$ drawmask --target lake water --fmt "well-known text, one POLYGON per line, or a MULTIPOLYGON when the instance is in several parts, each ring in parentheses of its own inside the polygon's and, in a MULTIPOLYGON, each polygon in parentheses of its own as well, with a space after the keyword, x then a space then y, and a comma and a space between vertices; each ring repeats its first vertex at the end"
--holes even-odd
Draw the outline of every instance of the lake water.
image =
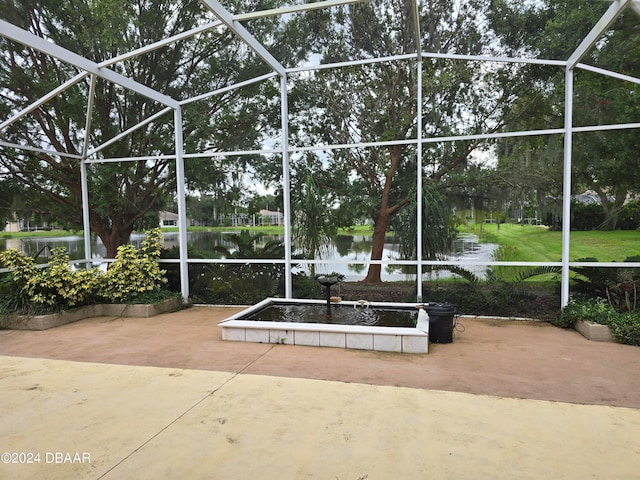
MULTIPOLYGON (((335 244, 324 249, 317 259, 316 273, 336 272, 345 275, 347 281, 361 280, 366 275, 367 265, 371 251, 371 237, 364 235, 339 235, 335 240, 335 244)), ((28 255, 34 255, 46 246, 52 248, 61 246, 66 248, 72 260, 85 258, 83 237, 79 236, 69 236, 65 237, 34 237, 0 239, 0 250, 15 248, 28 255)), ((464 235, 457 240, 455 246, 456 252, 445 258, 467 261, 491 261, 496 244, 480 244, 475 235, 464 235)), ((236 244, 228 240, 228 234, 221 232, 188 232, 188 242, 191 249, 199 251, 212 253, 215 246, 222 246, 232 251, 236 244)), ((414 281, 415 275, 403 272, 403 266, 383 266, 382 279, 390 281, 414 281)), ((398 245, 393 243, 392 238, 388 238, 383 253, 383 260, 399 260, 398 245)), ((93 236, 91 243, 92 258, 98 260, 106 256, 106 249, 100 240, 93 236)), ((163 235, 163 247, 168 248, 178 245, 178 233, 166 231, 163 235)), ((486 266, 464 265, 467 269, 482 277, 485 272, 486 266)), ((138 248, 145 237, 141 234, 133 234, 130 242, 138 248)), ((449 275, 448 272, 436 272, 424 275, 425 279, 432 278, 443 278, 449 275)), ((263 242, 270 239, 283 240, 282 235, 270 235, 263 237, 263 242)), ((47 261, 46 250, 39 255, 39 261, 47 261)))

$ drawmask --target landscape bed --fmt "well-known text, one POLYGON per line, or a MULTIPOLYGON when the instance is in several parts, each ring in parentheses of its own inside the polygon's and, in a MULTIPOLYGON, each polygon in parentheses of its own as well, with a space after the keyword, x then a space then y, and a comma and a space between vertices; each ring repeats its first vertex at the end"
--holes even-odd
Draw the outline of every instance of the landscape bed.
POLYGON ((88 318, 102 316, 127 317, 150 317, 182 308, 182 297, 173 297, 151 304, 98 304, 88 305, 55 313, 39 315, 0 315, 0 328, 18 330, 46 330, 64 325, 88 318))

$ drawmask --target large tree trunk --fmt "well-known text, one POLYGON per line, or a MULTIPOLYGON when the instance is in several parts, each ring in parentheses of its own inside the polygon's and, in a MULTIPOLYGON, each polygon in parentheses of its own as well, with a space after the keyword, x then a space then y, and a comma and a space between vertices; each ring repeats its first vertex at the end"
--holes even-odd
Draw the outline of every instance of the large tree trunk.
MULTIPOLYGON (((385 177, 385 182, 381 194, 381 200, 379 210, 373 218, 374 222, 374 230, 372 240, 372 245, 371 260, 381 260, 384 247, 386 232, 392 217, 398 210, 408 203, 408 199, 405 199, 393 205, 390 205, 390 195, 392 190, 393 178, 398 168, 402 154, 402 146, 394 146, 389 148, 390 160, 390 167, 387 171, 385 177)), ((367 274, 363 282, 369 284, 377 284, 382 283, 381 277, 382 265, 378 264, 370 264, 368 270, 367 274)))
POLYGON ((102 241, 106 249, 106 258, 115 258, 116 256, 118 247, 128 243, 134 226, 112 225, 110 229, 101 224, 92 224, 91 228, 102 241))
MULTIPOLYGON (((381 208, 377 217, 374 221, 374 229, 372 239, 372 243, 371 260, 381 260, 385 242, 386 233, 391 217, 390 210, 386 208, 381 208)), ((382 265, 380 264, 370 264, 368 270, 367 274, 363 282, 369 284, 377 284, 382 283, 381 277, 382 265)))
MULTIPOLYGON (((106 258, 115 258, 119 246, 128 243, 133 229, 133 219, 127 221, 126 217, 122 222, 105 219, 92 210, 90 205, 89 210, 89 218, 90 230, 96 234, 102 241, 106 249, 106 258)), ((77 181, 73 185, 72 190, 78 200, 81 198, 80 174, 79 170, 73 174, 77 174, 77 181)), ((52 200, 58 200, 56 197, 52 200)))

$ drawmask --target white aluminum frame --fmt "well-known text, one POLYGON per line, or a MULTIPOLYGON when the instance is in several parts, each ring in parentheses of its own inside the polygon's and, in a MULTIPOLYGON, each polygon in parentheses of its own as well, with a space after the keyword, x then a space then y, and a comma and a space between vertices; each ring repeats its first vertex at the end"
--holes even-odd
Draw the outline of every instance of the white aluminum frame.
MULTIPOLYGON (((640 128, 640 123, 573 127, 573 81, 575 69, 581 69, 640 85, 640 79, 580 63, 581 59, 589 52, 625 9, 630 8, 640 16, 640 0, 612 0, 609 8, 566 61, 529 58, 515 58, 423 52, 420 46, 420 26, 417 0, 413 2, 417 51, 412 54, 287 69, 276 60, 266 48, 241 25, 240 21, 269 16, 276 16, 361 2, 366 0, 329 0, 269 10, 232 15, 216 0, 200 0, 219 19, 97 64, 5 21, 0 20, 0 35, 49 55, 77 68, 80 73, 1 123, 0 131, 91 75, 90 89, 87 107, 86 133, 81 156, 0 141, 1 146, 79 160, 81 172, 85 259, 74 263, 91 262, 88 187, 88 166, 93 163, 171 159, 176 161, 179 228, 181 290, 185 301, 189 298, 188 263, 246 263, 246 260, 189 260, 187 252, 187 220, 186 216, 184 162, 190 158, 238 155, 267 154, 280 155, 282 160, 285 228, 285 260, 251 260, 255 263, 284 264, 286 273, 285 293, 288 299, 292 296, 291 276, 292 262, 290 184, 290 154, 298 152, 398 145, 416 145, 417 165, 417 220, 420 225, 422 214, 422 145, 429 143, 545 135, 564 135, 562 262, 485 262, 427 261, 422 259, 422 231, 418 228, 417 259, 412 261, 367 260, 363 264, 416 265, 418 300, 422 298, 422 267, 430 265, 562 266, 562 307, 569 301, 569 267, 575 266, 612 267, 620 265, 614 262, 570 262, 570 209, 572 138, 574 132, 632 129, 640 128), (422 58, 505 63, 526 63, 561 67, 565 69, 565 115, 563 128, 429 138, 422 138, 422 58), (313 70, 330 69, 388 61, 407 61, 415 61, 418 85, 417 112, 417 138, 395 141, 331 145, 289 146, 287 87, 290 75, 313 70), (268 64, 274 72, 180 102, 109 69, 110 65, 220 27, 227 27, 268 64), (182 106, 249 84, 268 80, 276 75, 279 79, 281 110, 281 146, 275 149, 222 152, 186 153, 183 149, 182 106), (93 148, 88 143, 96 79, 101 78, 140 94, 167 107, 104 143, 93 148), (175 154, 144 157, 110 158, 91 158, 109 145, 125 137, 137 129, 160 119, 173 110, 175 138, 175 154)), ((295 260, 301 264, 315 264, 317 260, 295 260)), ((625 263, 625 267, 640 267, 640 263, 625 263)), ((322 263, 341 263, 323 260, 322 263)))

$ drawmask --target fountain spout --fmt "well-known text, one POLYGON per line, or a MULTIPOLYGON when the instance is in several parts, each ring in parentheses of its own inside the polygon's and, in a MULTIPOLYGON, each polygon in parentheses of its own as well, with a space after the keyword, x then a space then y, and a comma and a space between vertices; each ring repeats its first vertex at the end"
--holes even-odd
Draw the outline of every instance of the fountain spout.
POLYGON ((325 287, 326 291, 326 298, 327 318, 330 319, 331 317, 331 287, 339 282, 344 279, 344 275, 340 274, 330 275, 320 274, 315 276, 315 280, 321 285, 325 287))

